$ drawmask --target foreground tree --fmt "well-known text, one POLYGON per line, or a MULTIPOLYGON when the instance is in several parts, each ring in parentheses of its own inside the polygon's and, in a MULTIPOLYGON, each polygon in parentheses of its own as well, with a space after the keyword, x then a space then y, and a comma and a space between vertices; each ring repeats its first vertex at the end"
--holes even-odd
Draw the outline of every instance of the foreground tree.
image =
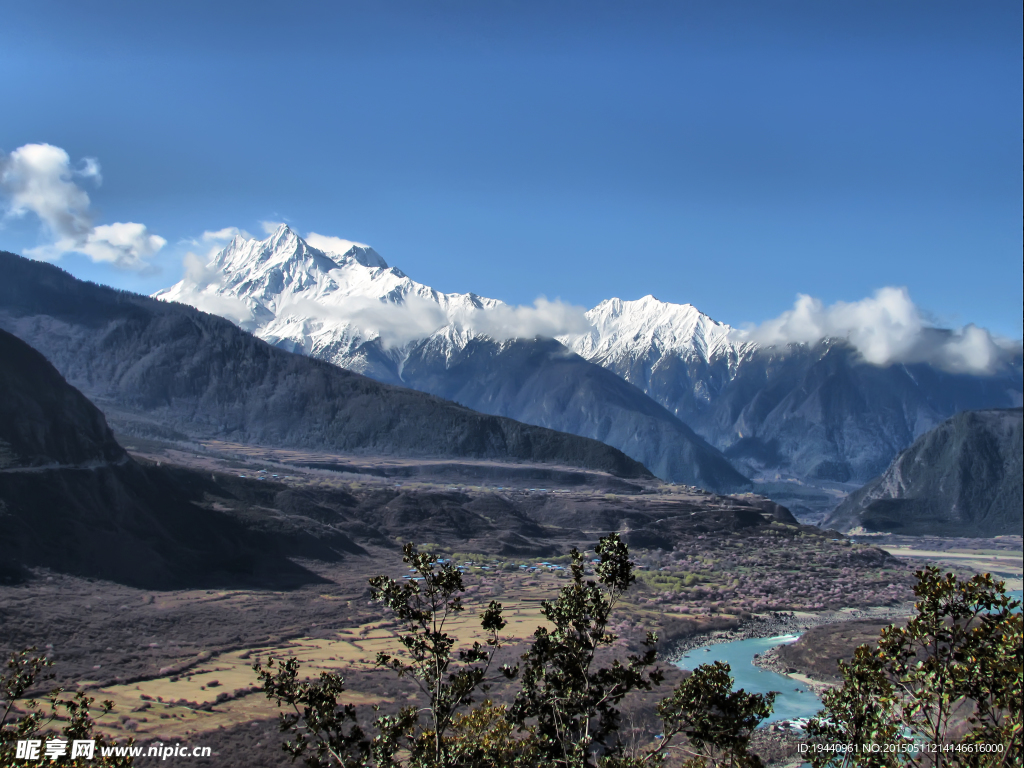
POLYGON ((665 724, 665 737, 659 745, 640 754, 629 754, 619 735, 621 701, 632 691, 649 691, 664 679, 655 665, 657 636, 648 633, 641 652, 619 661, 602 653, 618 639, 608 628, 613 609, 636 578, 626 545, 614 534, 600 539, 593 577, 588 579, 582 553, 571 551, 570 580, 553 602, 542 602, 542 611, 551 626, 538 628, 519 668, 503 667, 494 679, 521 677, 521 688, 509 709, 486 701, 471 710, 475 697, 488 689, 494 653, 500 646, 501 606, 493 600, 480 617, 486 640, 456 652, 456 639, 446 628, 453 617, 464 610, 460 595, 464 588, 462 574, 452 566, 407 544, 404 558, 418 578, 401 582, 381 575, 370 580, 373 597, 387 606, 401 623, 401 654, 378 653, 377 665, 417 683, 426 705, 376 719, 376 737, 370 738, 359 725, 354 707, 340 703, 345 681, 335 673, 323 672, 317 680, 301 681, 295 659, 253 664, 267 696, 289 710, 281 715, 281 729, 290 735, 283 748, 312 767, 337 766, 435 768, 621 768, 663 765, 670 745, 690 758, 688 766, 758 766, 761 762, 747 752, 751 732, 771 711, 773 697, 734 692, 728 664, 701 665, 657 709, 665 724))
POLYGON ((299 680, 299 662, 293 658, 281 661, 270 658, 265 667, 258 658, 252 665, 267 697, 291 711, 281 712, 279 724, 281 732, 292 736, 283 743, 283 749, 295 758, 302 758, 308 766, 362 766, 370 755, 371 742, 359 726, 354 705, 339 705, 339 697, 345 690, 343 677, 335 673, 323 672, 316 681, 299 680))
POLYGON ((683 754, 686 768, 708 768, 712 766, 728 766, 732 768, 760 768, 762 762, 759 757, 749 752, 749 743, 754 730, 771 714, 776 693, 750 694, 741 689, 734 692, 730 665, 724 661, 699 666, 656 708, 665 728, 654 747, 629 756, 606 761, 602 768, 642 768, 662 765, 671 754, 683 754))
MULTIPOLYGON (((369 579, 373 598, 391 610, 403 627, 398 639, 404 650, 401 654, 378 653, 376 664, 415 682, 427 703, 423 708, 405 707, 397 714, 378 718, 375 723, 378 735, 370 740, 358 724, 354 707, 337 702, 345 688, 342 676, 324 671, 316 681, 299 681, 297 662, 293 659, 282 662, 270 659, 265 667, 258 659, 253 666, 267 696, 292 711, 281 714, 280 729, 294 736, 283 745, 289 753, 304 760, 310 766, 397 766, 396 755, 403 749, 409 754, 408 766, 450 768, 468 763, 460 739, 450 734, 458 716, 489 683, 487 677, 495 651, 501 646, 499 634, 506 624, 501 605, 493 600, 481 614, 481 626, 486 636, 484 644, 476 641, 468 648, 456 650, 458 639, 449 632, 451 620, 465 610, 460 597, 465 590, 462 573, 454 566, 407 543, 403 560, 417 575, 401 582, 384 575, 369 579)), ((459 720, 459 728, 472 730, 470 721, 459 720)), ((504 677, 514 677, 515 669, 502 669, 504 677)))
MULTIPOLYGON (((398 636, 405 654, 395 656, 379 651, 376 664, 414 681, 428 702, 424 712, 429 720, 421 730, 412 710, 392 721, 380 720, 381 739, 396 743, 404 736, 412 755, 411 766, 449 766, 454 764, 451 754, 451 740, 446 738, 456 715, 471 702, 476 691, 488 689, 487 676, 495 651, 500 647, 499 633, 506 625, 500 604, 493 600, 481 614, 481 628, 486 636, 485 644, 475 640, 471 647, 454 652, 458 639, 446 630, 446 623, 465 610, 460 597, 465 590, 462 573, 450 562, 441 563, 437 557, 406 544, 403 559, 418 576, 401 583, 385 575, 370 579, 373 598, 387 606, 404 626, 405 631, 398 636)), ((505 668, 502 673, 507 677, 514 676, 515 670, 505 668)))
MULTIPOLYGON (((112 712, 113 702, 103 701, 96 713, 93 709, 94 699, 80 691, 70 698, 64 698, 64 688, 55 688, 46 696, 44 704, 34 700, 22 700, 23 696, 43 680, 53 677, 45 671, 53 665, 51 661, 37 654, 35 647, 10 655, 0 685, 0 766, 27 764, 47 757, 45 748, 55 744, 46 764, 56 766, 102 766, 110 768, 120 768, 133 765, 133 757, 103 755, 103 748, 116 746, 114 741, 96 730, 95 718, 112 712), (31 746, 32 753, 19 754, 18 743, 31 746)), ((131 746, 131 740, 124 746, 131 746)))
POLYGON ((553 603, 542 603, 542 612, 553 628, 541 627, 536 630, 532 646, 522 659, 522 687, 509 713, 519 727, 530 728, 541 755, 543 765, 583 768, 594 765, 600 756, 611 759, 621 755, 624 746, 617 737, 620 723, 619 703, 632 690, 648 691, 663 680, 662 672, 651 668, 655 661, 657 637, 648 632, 642 653, 629 656, 624 663, 615 658, 609 667, 595 664, 598 651, 613 644, 617 637, 607 630, 614 606, 635 580, 634 565, 629 559, 628 549, 615 533, 601 539, 595 550, 599 559, 595 566, 596 580, 585 579, 583 557, 577 549, 571 550, 570 581, 553 603))
POLYGON ((729 663, 715 662, 708 665, 701 665, 675 689, 672 695, 659 704, 657 712, 666 726, 661 743, 654 751, 654 755, 663 754, 677 735, 685 735, 688 744, 682 748, 690 759, 685 764, 694 768, 717 765, 757 768, 763 764, 760 758, 749 753, 749 742, 754 731, 772 712, 776 693, 756 694, 733 690, 734 681, 729 663))
POLYGON ((1004 584, 985 574, 963 581, 932 567, 918 572, 916 614, 905 627, 891 626, 882 630, 877 647, 860 646, 849 663, 839 662, 844 685, 823 695, 823 712, 809 724, 808 735, 818 744, 849 744, 854 748, 841 752, 821 751, 810 753, 813 766, 944 766, 948 765, 993 766, 1024 764, 1021 705, 1024 662, 1020 602, 1009 599, 1004 584))

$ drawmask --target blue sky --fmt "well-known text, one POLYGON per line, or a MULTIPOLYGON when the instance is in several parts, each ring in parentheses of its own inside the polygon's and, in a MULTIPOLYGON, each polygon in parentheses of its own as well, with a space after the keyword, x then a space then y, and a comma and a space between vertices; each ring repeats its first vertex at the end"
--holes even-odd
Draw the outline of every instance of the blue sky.
MULTIPOLYGON (((52 3, 6 2, 0 22, 0 151, 43 142, 65 149, 74 164, 87 157, 98 159, 103 183, 87 174, 74 180, 92 199, 92 223, 139 222, 168 242, 141 271, 68 253, 57 263, 80 277, 147 293, 179 280, 188 239, 231 225, 259 233, 261 220, 288 221, 294 228, 366 242, 415 279, 445 291, 471 291, 523 305, 541 294, 589 307, 611 296, 693 303, 717 319, 737 325, 778 316, 803 292, 829 303, 858 300, 885 286, 905 286, 917 304, 944 326, 973 322, 1015 339, 1022 337, 1022 14, 1020 2, 690 2, 598 3, 483 2, 291 3, 52 3)), ((20 253, 52 243, 55 238, 33 213, 13 215, 8 200, 0 247, 20 253)))

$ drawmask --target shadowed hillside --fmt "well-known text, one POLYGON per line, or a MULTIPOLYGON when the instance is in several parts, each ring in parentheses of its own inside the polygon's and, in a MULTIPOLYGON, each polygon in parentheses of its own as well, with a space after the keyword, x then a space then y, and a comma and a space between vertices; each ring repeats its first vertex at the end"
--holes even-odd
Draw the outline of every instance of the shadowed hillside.
POLYGON ((82 394, 69 386, 43 356, 12 335, 0 330, 0 447, 4 461, 0 473, 0 581, 20 580, 26 567, 37 566, 149 588, 221 584, 297 584, 318 578, 286 559, 286 555, 307 554, 337 560, 343 555, 338 546, 322 545, 303 553, 294 531, 284 537, 248 530, 223 513, 195 507, 182 486, 160 467, 144 467, 131 460, 113 437, 101 413, 82 394))
POLYGON ((403 368, 403 378, 418 389, 440 395, 485 412, 516 418, 532 424, 545 424, 573 434, 585 435, 615 446, 640 461, 656 475, 666 480, 726 492, 752 488, 751 482, 737 471, 721 453, 668 411, 610 371, 590 363, 553 340, 538 339, 500 343, 476 338, 449 359, 430 354, 429 344, 416 348, 403 368))
POLYGON ((888 531, 901 534, 981 537, 1020 533, 1024 515, 1022 504, 1024 452, 1021 408, 962 412, 922 436, 909 448, 900 454, 883 474, 854 493, 827 518, 824 524, 842 530, 862 527, 870 531, 888 531))
POLYGON ((623 477, 650 477, 642 464, 599 442, 480 413, 433 396, 379 383, 329 364, 271 347, 225 320, 193 309, 80 281, 54 266, 0 252, 5 281, 0 288, 0 325, 39 349, 66 378, 103 408, 117 428, 125 433, 211 437, 249 443, 414 456, 497 458, 556 463, 604 471, 623 477))
POLYGON ((124 450, 115 440, 102 413, 79 392, 66 384, 58 372, 34 349, 10 334, 0 331, 0 426, 0 469, 52 465, 79 465, 94 463, 124 462, 127 458, 124 450))

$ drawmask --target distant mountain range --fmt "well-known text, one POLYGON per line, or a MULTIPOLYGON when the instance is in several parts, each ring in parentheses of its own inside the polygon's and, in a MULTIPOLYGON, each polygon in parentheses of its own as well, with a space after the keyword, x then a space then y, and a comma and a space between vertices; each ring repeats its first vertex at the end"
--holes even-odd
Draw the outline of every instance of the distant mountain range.
POLYGON ((825 521, 824 525, 846 531, 858 529, 914 535, 965 536, 984 537, 1021 533, 1024 515, 1024 412, 1018 408, 962 412, 921 436, 910 447, 899 454, 885 472, 848 497, 825 521))
POLYGON ((625 452, 664 479, 726 491, 749 487, 747 476, 766 483, 785 481, 852 489, 881 472, 912 440, 962 409, 1021 406, 1024 388, 1020 355, 994 375, 952 374, 923 363, 881 367, 865 363, 844 340, 826 340, 814 345, 759 347, 689 305, 666 304, 649 295, 637 301, 608 300, 565 325, 574 327, 545 333, 544 323, 525 321, 504 303, 470 294, 444 294, 417 282, 387 263, 368 246, 338 240, 340 253, 315 249, 285 226, 263 240, 235 238, 205 268, 156 296, 220 313, 274 345, 328 361, 375 378, 451 398, 474 409, 601 440, 625 452))
POLYGON ((183 281, 156 296, 167 301, 178 301, 232 317, 239 325, 278 347, 315 357, 388 383, 410 387, 458 402, 475 410, 598 440, 621 450, 664 479, 726 492, 751 489, 751 483, 718 451, 677 418, 620 377, 581 358, 550 338, 498 339, 476 330, 501 325, 492 315, 511 310, 501 302, 466 294, 442 294, 409 278, 366 246, 353 245, 342 255, 317 250, 284 226, 263 241, 236 238, 209 264, 205 278, 183 281))
POLYGON ((99 405, 121 431, 174 438, 211 437, 234 441, 352 453, 442 457, 463 457, 540 462, 596 470, 627 478, 651 477, 642 465, 601 442, 488 415, 425 393, 383 384, 325 362, 272 347, 224 319, 183 306, 83 282, 53 266, 0 251, 0 326, 34 346, 74 385, 99 405))
POLYGON ((910 444, 916 437, 962 409, 1021 406, 1022 397, 1021 358, 992 376, 947 373, 925 363, 879 366, 866 364, 846 341, 826 340, 817 344, 767 348, 737 340, 729 326, 715 322, 691 306, 667 304, 647 296, 635 302, 607 301, 587 313, 594 331, 565 341, 578 353, 623 377, 678 416, 755 478, 769 481, 789 476, 799 480, 859 484, 882 471, 896 453, 910 444))

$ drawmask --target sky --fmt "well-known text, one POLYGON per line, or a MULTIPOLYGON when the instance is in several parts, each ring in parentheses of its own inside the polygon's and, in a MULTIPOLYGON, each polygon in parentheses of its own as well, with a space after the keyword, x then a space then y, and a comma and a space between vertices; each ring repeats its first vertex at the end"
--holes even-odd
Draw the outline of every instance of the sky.
POLYGON ((76 276, 146 294, 179 281, 186 252, 198 250, 202 233, 235 226, 263 236, 262 222, 287 222, 299 233, 316 232, 370 244, 392 265, 442 292, 471 292, 525 306, 542 296, 588 307, 612 296, 692 303, 715 319, 735 325, 784 321, 813 299, 826 312, 900 288, 929 323, 956 328, 972 323, 1014 340, 1022 334, 1022 11, 1020 2, 728 2, 391 2, 339 3, 49 2, 5 2, 0 24, 0 248, 56 262, 76 276))

